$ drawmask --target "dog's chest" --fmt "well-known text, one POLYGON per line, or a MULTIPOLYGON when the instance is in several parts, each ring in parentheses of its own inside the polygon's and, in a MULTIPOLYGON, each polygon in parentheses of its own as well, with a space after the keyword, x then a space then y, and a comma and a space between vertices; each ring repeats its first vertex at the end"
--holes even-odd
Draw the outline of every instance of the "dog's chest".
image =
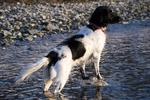
POLYGON ((86 35, 85 36, 82 41, 83 45, 84 44, 87 51, 89 50, 89 52, 94 52, 96 50, 97 51, 98 49, 98 51, 103 49, 103 48, 105 44, 106 39, 106 35, 100 30, 96 30, 95 32, 90 33, 86 35), (93 51, 90 51, 91 50, 93 51))
POLYGON ((100 53, 103 49, 105 44, 106 36, 101 30, 97 30, 93 32, 93 31, 86 29, 88 30, 84 29, 86 31, 82 31, 77 34, 84 34, 84 38, 83 38, 80 40, 78 41, 80 41, 84 44, 86 51, 84 55, 84 56, 77 60, 77 62, 80 61, 78 62, 83 61, 89 59, 93 53, 97 52, 97 54, 101 54, 100 53))

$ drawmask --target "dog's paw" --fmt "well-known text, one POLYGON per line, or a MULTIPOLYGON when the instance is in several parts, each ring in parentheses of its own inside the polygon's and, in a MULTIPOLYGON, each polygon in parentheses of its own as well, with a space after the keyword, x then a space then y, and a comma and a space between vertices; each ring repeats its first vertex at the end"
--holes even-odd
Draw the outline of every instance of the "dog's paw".
POLYGON ((44 93, 50 92, 47 90, 43 90, 43 94, 44 93))
POLYGON ((104 78, 99 75, 96 76, 98 80, 104 80, 104 78))
POLYGON ((84 80, 88 80, 90 77, 87 75, 86 75, 85 71, 81 68, 80 70, 82 79, 84 80))
POLYGON ((87 80, 91 78, 87 75, 82 75, 82 79, 85 80, 87 80))

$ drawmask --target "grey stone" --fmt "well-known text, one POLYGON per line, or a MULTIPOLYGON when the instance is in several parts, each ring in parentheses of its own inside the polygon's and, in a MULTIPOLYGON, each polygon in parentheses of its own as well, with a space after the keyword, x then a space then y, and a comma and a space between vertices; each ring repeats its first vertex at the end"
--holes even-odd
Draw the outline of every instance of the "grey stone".
POLYGON ((29 41, 32 41, 34 39, 32 35, 30 35, 27 37, 25 38, 29 41))
POLYGON ((29 29, 28 32, 33 35, 34 34, 38 34, 40 32, 38 30, 34 29, 29 29))
POLYGON ((57 27, 50 23, 49 23, 46 28, 50 31, 58 29, 57 27))
POLYGON ((12 33, 6 30, 3 30, 3 33, 4 37, 8 37, 6 36, 12 35, 12 33))
POLYGON ((122 24, 129 24, 129 22, 125 21, 123 21, 122 24))

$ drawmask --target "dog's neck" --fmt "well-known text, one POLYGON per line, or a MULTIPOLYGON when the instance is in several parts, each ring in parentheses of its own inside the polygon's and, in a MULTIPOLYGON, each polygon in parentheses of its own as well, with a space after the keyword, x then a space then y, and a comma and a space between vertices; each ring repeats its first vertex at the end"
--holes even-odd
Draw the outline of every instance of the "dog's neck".
POLYGON ((103 33, 106 34, 106 30, 105 32, 106 28, 107 27, 100 27, 93 23, 91 23, 88 25, 87 26, 94 31, 98 29, 102 30, 103 33))

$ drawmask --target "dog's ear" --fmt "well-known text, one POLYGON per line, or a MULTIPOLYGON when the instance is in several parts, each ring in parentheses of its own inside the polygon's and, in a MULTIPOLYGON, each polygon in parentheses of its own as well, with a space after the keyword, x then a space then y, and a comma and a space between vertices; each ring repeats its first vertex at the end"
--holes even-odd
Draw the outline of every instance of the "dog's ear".
POLYGON ((96 9, 92 15, 89 21, 91 23, 93 23, 99 26, 100 27, 106 27, 107 26, 109 22, 108 15, 107 7, 101 6, 97 8, 96 9))

